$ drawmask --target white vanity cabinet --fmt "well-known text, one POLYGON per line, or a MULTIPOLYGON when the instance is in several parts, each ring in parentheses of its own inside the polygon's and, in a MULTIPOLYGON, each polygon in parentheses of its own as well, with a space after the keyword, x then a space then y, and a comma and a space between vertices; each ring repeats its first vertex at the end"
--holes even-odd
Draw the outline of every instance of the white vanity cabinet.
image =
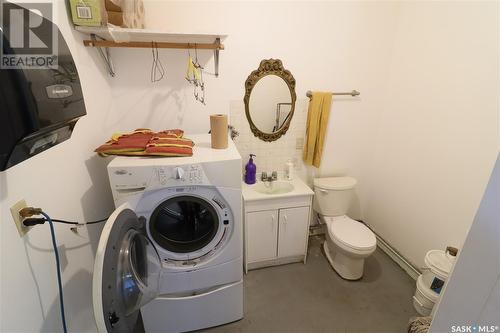
POLYGON ((312 210, 311 209, 313 192, 299 180, 293 182, 293 190, 282 195, 271 195, 267 194, 255 195, 254 190, 257 186, 244 184, 243 194, 244 204, 244 241, 245 270, 296 262, 306 262, 306 256, 310 222, 312 210))

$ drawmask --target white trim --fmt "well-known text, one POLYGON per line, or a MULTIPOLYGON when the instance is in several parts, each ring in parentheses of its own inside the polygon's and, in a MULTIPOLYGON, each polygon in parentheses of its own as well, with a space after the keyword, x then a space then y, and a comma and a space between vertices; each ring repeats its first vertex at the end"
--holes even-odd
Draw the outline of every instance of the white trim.
POLYGON ((377 241, 377 246, 384 252, 397 264, 413 279, 416 280, 420 276, 421 272, 415 267, 410 263, 389 244, 383 239, 379 235, 375 234, 377 241))
POLYGON ((287 264, 299 262, 301 262, 305 263, 306 259, 306 255, 297 255, 299 256, 294 256, 278 258, 274 258, 272 259, 255 262, 251 262, 247 263, 247 267, 249 271, 250 270, 267 267, 287 264))

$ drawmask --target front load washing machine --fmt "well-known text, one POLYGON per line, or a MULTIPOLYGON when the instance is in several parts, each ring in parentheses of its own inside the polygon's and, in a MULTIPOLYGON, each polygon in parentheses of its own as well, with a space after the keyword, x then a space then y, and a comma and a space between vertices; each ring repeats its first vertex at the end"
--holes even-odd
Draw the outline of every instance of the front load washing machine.
POLYGON ((133 331, 140 312, 146 332, 182 332, 219 325, 240 319, 243 315, 242 260, 242 231, 241 158, 232 141, 227 149, 221 150, 210 149, 210 135, 191 136, 195 144, 192 157, 162 158, 116 157, 108 166, 108 173, 116 209, 105 224, 99 243, 94 269, 93 286, 94 312, 98 329, 102 332, 133 331))

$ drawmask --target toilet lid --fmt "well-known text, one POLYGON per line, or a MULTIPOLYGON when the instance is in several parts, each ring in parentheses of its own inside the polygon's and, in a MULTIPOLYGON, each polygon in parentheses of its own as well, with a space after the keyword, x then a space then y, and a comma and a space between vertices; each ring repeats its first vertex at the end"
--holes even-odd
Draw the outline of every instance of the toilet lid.
POLYGON ((374 233, 362 223, 345 216, 337 218, 334 218, 328 229, 332 238, 349 247, 358 250, 367 250, 376 246, 376 239, 374 233))
POLYGON ((346 190, 354 188, 357 182, 355 178, 349 177, 327 177, 325 178, 314 178, 313 182, 314 186, 322 189, 331 190, 346 190))

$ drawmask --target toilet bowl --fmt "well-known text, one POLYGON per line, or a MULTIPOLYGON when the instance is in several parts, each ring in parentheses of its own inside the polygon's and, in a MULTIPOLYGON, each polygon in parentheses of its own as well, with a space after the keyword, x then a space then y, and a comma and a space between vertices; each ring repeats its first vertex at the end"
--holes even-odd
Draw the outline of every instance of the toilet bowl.
POLYGON ((360 279, 363 275, 365 258, 371 255, 376 250, 376 239, 372 231, 363 224, 344 215, 345 216, 329 217, 322 216, 321 218, 327 227, 326 241, 323 244, 326 257, 336 272, 345 279, 352 280, 360 279))
POLYGON ((323 245, 326 257, 336 272, 343 278, 349 280, 355 280, 359 279, 363 276, 364 264, 364 260, 374 252, 376 248, 376 238, 373 232, 366 226, 362 223, 352 219, 346 215, 356 183, 356 179, 349 177, 330 177, 326 178, 318 178, 314 179, 314 188, 315 192, 314 203, 314 209, 319 215, 321 221, 327 226, 326 239, 323 245))

